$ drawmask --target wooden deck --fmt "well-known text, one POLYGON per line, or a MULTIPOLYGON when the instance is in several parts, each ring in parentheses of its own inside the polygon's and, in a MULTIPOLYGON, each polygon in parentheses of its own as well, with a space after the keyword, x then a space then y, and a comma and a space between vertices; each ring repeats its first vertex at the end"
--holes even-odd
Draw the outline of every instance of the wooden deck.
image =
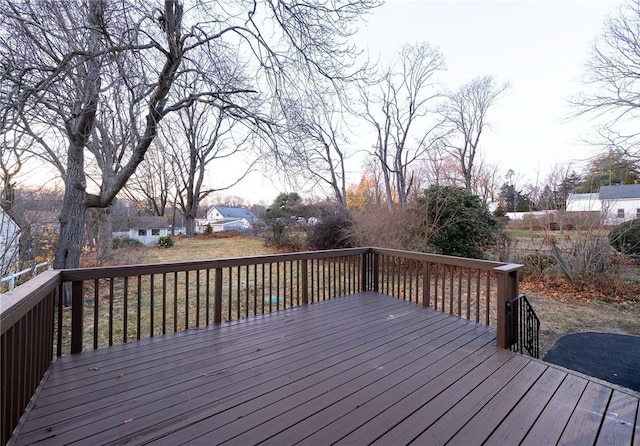
POLYGON ((59 358, 44 380, 12 440, 17 444, 175 444, 309 444, 367 444, 396 445, 409 443, 430 445, 517 444, 640 444, 639 398, 636 394, 577 376, 555 366, 496 348, 494 329, 372 292, 368 292, 291 309, 238 322, 147 339, 141 341, 59 358))

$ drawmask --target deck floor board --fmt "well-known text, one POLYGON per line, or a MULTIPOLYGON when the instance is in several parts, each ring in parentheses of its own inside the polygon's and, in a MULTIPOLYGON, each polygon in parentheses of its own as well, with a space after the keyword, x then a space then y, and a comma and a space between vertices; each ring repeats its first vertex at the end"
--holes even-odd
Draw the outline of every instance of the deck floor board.
POLYGON ((16 444, 229 444, 351 444, 483 444, 516 444, 521 441, 535 444, 609 444, 616 442, 629 445, 638 434, 638 395, 496 347, 494 329, 378 293, 368 292, 214 326, 154 337, 62 358, 53 363, 48 377, 11 440, 16 444))

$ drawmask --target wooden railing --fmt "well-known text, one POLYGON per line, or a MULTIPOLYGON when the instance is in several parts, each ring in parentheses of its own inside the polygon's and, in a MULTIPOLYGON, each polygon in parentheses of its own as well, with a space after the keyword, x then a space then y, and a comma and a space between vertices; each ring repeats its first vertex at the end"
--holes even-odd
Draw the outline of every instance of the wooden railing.
POLYGON ((350 249, 175 263, 49 271, 0 297, 0 311, 2 379, 2 443, 6 441, 45 373, 53 357, 208 325, 237 320, 368 290, 376 291, 488 325, 496 325, 498 346, 508 348, 505 315, 506 302, 518 295, 518 265, 377 248, 350 249))

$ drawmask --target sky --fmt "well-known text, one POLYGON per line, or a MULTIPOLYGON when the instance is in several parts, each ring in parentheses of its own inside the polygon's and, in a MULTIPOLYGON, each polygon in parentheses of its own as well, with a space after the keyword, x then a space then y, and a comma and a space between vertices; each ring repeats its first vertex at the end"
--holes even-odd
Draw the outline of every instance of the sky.
MULTIPOLYGON (((541 183, 556 164, 566 164, 572 161, 576 169, 580 170, 580 162, 595 155, 602 148, 586 143, 596 124, 586 119, 571 118, 577 111, 569 105, 569 99, 584 88, 581 82, 594 40, 601 33, 606 17, 615 13, 623 2, 616 0, 540 0, 536 1, 502 0, 487 1, 477 0, 388 0, 385 4, 368 16, 367 22, 358 33, 355 42, 373 58, 385 62, 405 43, 427 42, 439 48, 445 57, 447 70, 443 77, 444 87, 453 90, 476 77, 491 74, 499 83, 508 82, 510 86, 490 112, 488 118, 491 127, 481 138, 480 149, 488 162, 497 165, 502 174, 513 168, 520 185, 541 183)), ((276 179, 254 175, 241 185, 227 192, 252 200, 259 198, 269 203, 278 191, 286 190, 286 185, 280 185, 276 179)), ((356 175, 350 181, 357 182, 360 176, 356 175)), ((359 165, 351 168, 357 172, 359 165)))

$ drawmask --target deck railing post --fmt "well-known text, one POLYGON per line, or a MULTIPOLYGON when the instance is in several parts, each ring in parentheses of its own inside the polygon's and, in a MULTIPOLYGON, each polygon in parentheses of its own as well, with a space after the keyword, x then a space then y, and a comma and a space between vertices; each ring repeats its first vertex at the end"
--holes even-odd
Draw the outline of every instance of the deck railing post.
POLYGON ((223 276, 222 278, 223 270, 220 266, 215 269, 214 297, 214 323, 219 325, 222 321, 222 296, 223 276))
POLYGON ((81 353, 83 348, 83 338, 84 324, 83 320, 84 316, 83 293, 83 281, 74 281, 71 285, 71 306, 72 304, 71 313, 71 354, 81 353))
POLYGON ((431 263, 426 261, 423 265, 423 285, 422 290, 423 288, 422 304, 425 308, 430 306, 430 302, 431 268, 431 263))
POLYGON ((379 260, 380 256, 376 253, 372 251, 372 263, 373 261, 372 270, 372 281, 373 291, 378 292, 379 290, 379 260))
POLYGON ((361 282, 360 291, 365 292, 369 290, 369 281, 370 273, 369 268, 370 250, 361 255, 361 282))
POLYGON ((514 298, 518 295, 518 272, 522 266, 517 264, 508 264, 494 269, 497 275, 497 344, 499 348, 509 349, 509 336, 507 324, 506 306, 508 301, 514 298))
POLYGON ((301 262, 302 270, 302 304, 306 306, 309 302, 308 283, 308 276, 309 272, 308 267, 308 260, 304 258, 301 262))

